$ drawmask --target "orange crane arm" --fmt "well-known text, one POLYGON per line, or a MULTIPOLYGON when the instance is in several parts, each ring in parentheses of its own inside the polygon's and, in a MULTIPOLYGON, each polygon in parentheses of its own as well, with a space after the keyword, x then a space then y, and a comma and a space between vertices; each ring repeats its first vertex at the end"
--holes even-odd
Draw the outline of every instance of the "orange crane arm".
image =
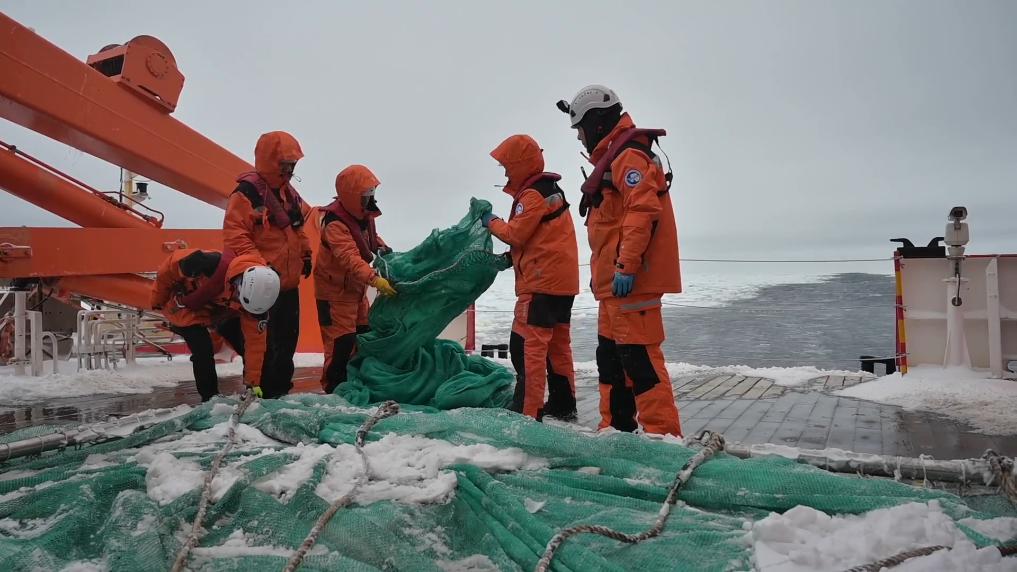
POLYGON ((172 55, 162 43, 148 36, 141 36, 125 45, 102 51, 89 59, 94 67, 85 64, 0 12, 0 116, 6 119, 223 209, 239 174, 254 169, 250 164, 170 116, 183 81, 172 55))
POLYGON ((107 228, 153 229, 161 225, 161 221, 148 219, 95 190, 87 187, 82 183, 53 169, 41 162, 36 162, 0 141, 0 187, 12 194, 81 226, 107 228))
POLYGON ((223 250, 222 230, 216 229, 185 230, 179 229, 60 228, 0 227, 0 278, 32 278, 110 274, 130 274, 151 272, 175 250, 190 248, 210 250, 223 250))

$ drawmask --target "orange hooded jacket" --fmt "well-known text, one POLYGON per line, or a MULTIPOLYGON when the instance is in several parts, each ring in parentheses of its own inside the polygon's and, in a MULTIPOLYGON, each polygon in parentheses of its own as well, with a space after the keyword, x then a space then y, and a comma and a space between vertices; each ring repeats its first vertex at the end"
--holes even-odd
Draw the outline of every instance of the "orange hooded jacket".
POLYGON ((182 249, 174 252, 159 266, 151 293, 151 307, 156 310, 161 311, 170 324, 177 327, 186 327, 196 325, 210 325, 212 312, 208 308, 194 309, 189 309, 178 303, 178 299, 197 290, 208 278, 201 276, 192 278, 184 275, 180 268, 180 261, 198 251, 198 249, 182 249))
MULTIPOLYGON (((591 261, 592 283, 595 298, 599 300, 611 297, 615 271, 636 275, 632 295, 675 293, 681 292, 678 243, 674 210, 663 172, 659 164, 641 150, 629 148, 621 152, 611 163, 611 186, 602 186, 603 201, 599 206, 590 210, 587 221, 588 235, 592 252, 591 261)), ((589 160, 594 164, 607 153, 612 141, 625 131, 636 126, 626 112, 617 125, 595 148, 589 160)))
POLYGON ((525 294, 576 295, 579 291, 578 246, 572 217, 564 202, 564 196, 551 177, 538 186, 547 187, 547 192, 543 193, 535 187, 537 183, 526 184, 545 169, 542 151, 534 139, 526 135, 512 135, 489 154, 506 169, 508 183, 504 189, 514 200, 509 220, 493 219, 488 226, 492 234, 509 245, 516 279, 515 286, 517 296, 525 294))
MULTIPOLYGON (((235 191, 229 197, 223 225, 225 247, 238 255, 257 254, 280 274, 281 290, 290 290, 298 287, 305 260, 311 257, 310 246, 301 226, 295 227, 289 224, 278 226, 273 222, 271 209, 263 205, 256 207, 244 193, 235 191)), ((277 131, 263 134, 257 142, 255 152, 255 167, 257 175, 265 182, 285 211, 299 209, 300 214, 305 218, 311 210, 280 173, 280 161, 297 161, 304 156, 299 144, 293 136, 284 132, 277 131)))
MULTIPOLYGON (((314 272, 315 296, 317 300, 358 302, 364 297, 367 287, 377 274, 370 265, 374 253, 363 253, 349 227, 332 212, 337 204, 354 219, 363 223, 360 232, 363 245, 371 243, 370 226, 380 212, 366 212, 360 199, 366 191, 376 188, 379 184, 377 177, 364 165, 350 165, 337 175, 335 185, 338 198, 331 205, 318 209, 321 225, 322 246, 318 251, 314 272)), ((375 234, 376 247, 385 246, 384 241, 375 234)))

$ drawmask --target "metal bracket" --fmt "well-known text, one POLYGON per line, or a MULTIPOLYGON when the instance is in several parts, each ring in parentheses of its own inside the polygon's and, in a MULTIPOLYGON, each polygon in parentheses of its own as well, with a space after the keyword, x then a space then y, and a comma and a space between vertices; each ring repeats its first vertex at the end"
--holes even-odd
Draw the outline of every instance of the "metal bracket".
POLYGON ((32 255, 32 248, 29 246, 23 246, 10 243, 2 243, 0 246, 0 261, 6 261, 10 259, 30 258, 32 255))
POLYGON ((187 243, 181 239, 177 239, 179 240, 168 242, 163 242, 163 249, 168 252, 172 252, 178 250, 182 250, 188 248, 187 243))

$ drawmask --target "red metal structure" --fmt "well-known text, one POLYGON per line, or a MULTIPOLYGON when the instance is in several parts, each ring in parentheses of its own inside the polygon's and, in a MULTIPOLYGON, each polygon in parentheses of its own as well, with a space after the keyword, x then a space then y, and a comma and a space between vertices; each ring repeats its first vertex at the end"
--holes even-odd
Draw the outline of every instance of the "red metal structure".
MULTIPOLYGON (((0 117, 222 209, 239 174, 254 169, 250 164, 172 117, 185 80, 171 51, 152 36, 139 36, 122 45, 108 46, 82 62, 0 12, 0 117)), ((0 228, 0 278, 41 277, 53 286, 90 297, 147 309, 150 281, 138 274, 152 272, 173 249, 186 247, 222 248, 221 230, 162 230, 161 215, 123 202, 17 150, 12 144, 0 142, 0 188, 85 228, 75 229, 35 228, 0 228)), ((310 281, 301 286, 302 313, 299 351, 320 351, 320 341, 310 281)), ((317 228, 307 227, 312 246, 317 246, 317 228)))

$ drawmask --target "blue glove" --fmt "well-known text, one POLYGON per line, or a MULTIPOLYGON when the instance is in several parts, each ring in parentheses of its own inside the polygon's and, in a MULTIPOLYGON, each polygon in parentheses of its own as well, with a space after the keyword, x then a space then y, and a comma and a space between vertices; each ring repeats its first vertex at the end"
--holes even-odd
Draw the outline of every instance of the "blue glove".
POLYGON ((616 272, 614 277, 613 286, 613 296, 621 298, 628 296, 632 292, 634 285, 635 275, 625 274, 620 272, 616 272))
POLYGON ((482 225, 486 228, 489 228, 489 225, 492 219, 500 218, 493 213, 485 213, 481 218, 482 225))

